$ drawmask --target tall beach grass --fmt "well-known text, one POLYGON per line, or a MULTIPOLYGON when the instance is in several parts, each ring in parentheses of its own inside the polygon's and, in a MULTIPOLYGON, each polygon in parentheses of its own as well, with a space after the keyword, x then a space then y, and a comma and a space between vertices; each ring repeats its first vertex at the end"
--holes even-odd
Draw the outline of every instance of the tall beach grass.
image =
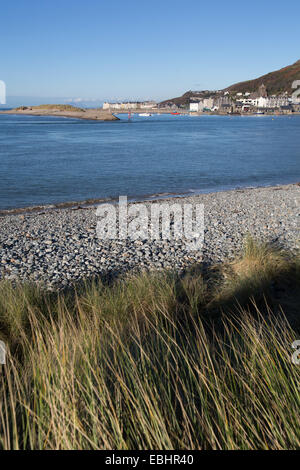
POLYGON ((0 449, 292 449, 299 448, 300 438, 299 418, 300 402, 299 384, 300 367, 291 362, 291 344, 299 335, 300 258, 248 239, 243 256, 233 262, 207 268, 196 266, 182 276, 169 272, 145 273, 130 275, 109 284, 97 280, 64 292, 47 292, 33 285, 14 285, 5 281, 0 282, 0 337, 7 345, 7 364, 0 366, 0 449))

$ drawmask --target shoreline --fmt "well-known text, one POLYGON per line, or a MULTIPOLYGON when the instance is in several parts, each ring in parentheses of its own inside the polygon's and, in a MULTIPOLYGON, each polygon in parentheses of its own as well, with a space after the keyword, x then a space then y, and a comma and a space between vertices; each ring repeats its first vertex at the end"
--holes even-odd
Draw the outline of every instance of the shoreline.
MULTIPOLYGON (((0 209, 0 218, 12 215, 23 215, 35 213, 57 211, 67 209, 90 208, 103 203, 111 203, 113 204, 118 202, 119 196, 109 197, 90 198, 82 200, 65 201, 54 203, 43 203, 36 205, 21 207, 17 207, 5 209, 0 209)), ((273 188, 293 185, 300 186, 299 180, 291 183, 282 183, 266 185, 250 186, 239 186, 226 189, 222 188, 218 190, 202 190, 197 191, 192 190, 185 192, 167 192, 138 195, 128 195, 128 203, 152 202, 173 199, 180 199, 200 196, 204 194, 209 194, 233 192, 240 192, 246 190, 253 190, 265 188, 273 188)))
MULTIPOLYGON (((116 116, 119 115, 126 115, 130 112, 132 116, 147 112, 151 115, 167 115, 175 113, 172 108, 168 109, 151 109, 147 110, 143 109, 134 109, 120 110, 116 109, 115 111, 105 110, 93 108, 84 108, 81 112, 71 111, 67 112, 63 111, 36 110, 22 110, 10 109, 0 109, 0 114, 6 114, 19 116, 22 115, 37 116, 41 117, 44 116, 61 117, 86 120, 95 121, 118 121, 122 120, 116 116)), ((175 112, 180 116, 202 117, 207 116, 236 117, 257 117, 255 116, 264 117, 289 117, 300 115, 300 111, 295 111, 291 113, 283 113, 278 112, 270 113, 237 112, 235 113, 221 113, 216 111, 204 112, 196 112, 184 109, 180 109, 175 112)))
MULTIPOLYGON (((22 214, 10 214, 1 218, 0 233, 0 278, 23 282, 36 282, 48 288, 64 288, 82 280, 97 277, 114 277, 130 271, 170 269, 180 273, 192 265, 202 263, 209 265, 232 259, 240 253, 245 239, 249 234, 255 239, 284 247, 291 252, 297 252, 299 248, 299 217, 300 183, 248 189, 242 189, 181 197, 165 197, 162 202, 169 204, 176 203, 204 204, 204 243, 202 249, 197 251, 189 251, 184 240, 168 239, 111 239, 107 240, 99 239, 96 232, 97 219, 95 206, 70 208, 22 214)), ((159 199, 143 201, 148 208, 159 199)), ((129 206, 139 203, 129 201, 129 206)))

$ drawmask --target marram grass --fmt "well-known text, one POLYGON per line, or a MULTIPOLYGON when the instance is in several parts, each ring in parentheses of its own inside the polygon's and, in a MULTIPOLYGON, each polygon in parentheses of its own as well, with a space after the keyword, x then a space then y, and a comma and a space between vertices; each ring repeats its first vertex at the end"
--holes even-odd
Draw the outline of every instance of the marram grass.
POLYGON ((107 286, 96 281, 71 292, 47 293, 34 286, 13 286, 4 280, 0 284, 0 337, 8 346, 7 363, 0 368, 0 449, 294 449, 299 448, 300 436, 299 420, 300 400, 299 387, 300 367, 291 362, 291 343, 299 336, 299 259, 248 240, 243 257, 235 262, 204 270, 195 268, 181 278, 171 273, 130 275, 107 286))

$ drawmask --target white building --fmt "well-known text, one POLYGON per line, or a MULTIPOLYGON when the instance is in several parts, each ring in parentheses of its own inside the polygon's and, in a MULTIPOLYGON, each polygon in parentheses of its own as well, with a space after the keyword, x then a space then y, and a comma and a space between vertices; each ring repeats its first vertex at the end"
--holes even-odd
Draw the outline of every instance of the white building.
POLYGON ((140 105, 141 108, 150 109, 155 108, 157 107, 157 103, 153 101, 145 101, 147 102, 142 102, 140 105))
POLYGON ((257 101, 254 105, 258 107, 271 108, 277 108, 282 106, 286 106, 290 103, 287 96, 281 96, 277 97, 275 96, 273 97, 260 97, 253 101, 257 101))
POLYGON ((198 112, 202 112, 205 109, 211 110, 213 108, 214 102, 213 98, 206 98, 195 102, 191 102, 190 105, 190 111, 198 112))
POLYGON ((257 99, 245 98, 241 99, 236 99, 237 103, 239 103, 243 105, 243 107, 246 106, 246 107, 253 106, 257 106, 257 99))
POLYGON ((191 102, 190 105, 190 111, 193 112, 199 112, 199 107, 200 103, 198 102, 191 102))
POLYGON ((129 109, 146 108, 153 108, 157 107, 157 103, 153 101, 149 102, 126 102, 112 103, 104 102, 103 105, 103 110, 116 110, 120 109, 125 110, 129 109))
POLYGON ((214 102, 213 98, 207 98, 203 100, 203 109, 212 109, 214 104, 214 102))
POLYGON ((292 94, 291 100, 292 104, 299 104, 300 102, 300 96, 297 96, 292 94))

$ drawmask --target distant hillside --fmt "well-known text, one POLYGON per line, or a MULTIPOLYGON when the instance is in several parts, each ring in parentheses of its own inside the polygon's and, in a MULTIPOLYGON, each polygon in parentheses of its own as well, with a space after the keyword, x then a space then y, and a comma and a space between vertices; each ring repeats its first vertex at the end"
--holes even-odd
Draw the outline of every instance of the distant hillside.
POLYGON ((185 106, 190 102, 191 94, 192 96, 192 91, 189 91, 179 97, 173 98, 163 101, 160 103, 158 103, 162 106, 166 106, 168 105, 172 106, 174 104, 177 106, 185 106))
POLYGON ((224 91, 237 92, 245 93, 246 92, 256 92, 260 85, 264 84, 266 88, 269 95, 278 94, 284 92, 293 93, 292 84, 294 80, 300 80, 300 60, 299 60, 291 65, 283 68, 279 70, 269 73, 258 78, 253 80, 244 81, 233 85, 225 89, 224 91))
POLYGON ((184 107, 189 105, 191 99, 196 97, 199 98, 205 98, 209 96, 211 96, 216 93, 215 92, 207 90, 203 91, 195 91, 189 90, 181 96, 179 97, 169 99, 161 102, 159 105, 164 106, 170 105, 171 106, 174 104, 180 107, 184 107))
MULTIPOLYGON (((242 82, 233 85, 223 90, 224 91, 229 91, 233 93, 241 92, 242 93, 248 92, 252 93, 257 91, 260 85, 264 84, 269 95, 278 94, 287 91, 290 95, 293 91, 292 86, 293 80, 300 80, 300 60, 291 65, 283 68, 277 71, 272 72, 255 79, 242 82)), ((208 96, 212 96, 216 92, 203 91, 199 92, 190 90, 183 94, 182 96, 166 100, 160 103, 161 106, 172 105, 174 104, 178 106, 188 106, 192 97, 204 98, 208 96)))

